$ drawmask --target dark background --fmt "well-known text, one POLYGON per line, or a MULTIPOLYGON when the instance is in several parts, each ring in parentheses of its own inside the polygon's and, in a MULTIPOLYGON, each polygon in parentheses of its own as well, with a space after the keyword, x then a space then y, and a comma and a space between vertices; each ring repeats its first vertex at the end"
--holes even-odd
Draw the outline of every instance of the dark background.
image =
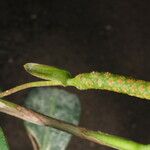
MULTIPOLYGON (((1 1, 0 7, 0 78, 1 88, 6 89, 30 81, 37 80, 26 73, 22 66, 27 62, 33 62, 46 64, 55 66, 69 70, 73 75, 83 72, 87 72, 95 70, 100 71, 107 71, 115 73, 127 75, 146 80, 150 80, 150 66, 149 62, 150 54, 150 1, 132 0, 115 1, 109 0, 69 0, 61 1, 63 0, 35 1, 20 1, 14 0, 12 1, 1 1)), ((80 98, 82 106, 82 113, 80 125, 94 130, 98 130, 132 139, 139 142, 146 143, 150 143, 150 102, 142 100, 137 98, 105 91, 97 91, 93 90, 87 91, 79 91, 74 88, 66 88, 66 90, 78 94, 80 98)), ((7 134, 11 150, 31 150, 31 145, 27 136, 21 120, 1 114, 1 123, 7 134)), ((109 148, 102 146, 74 137, 68 146, 68 150, 111 150, 109 148)), ((16 99, 15 103, 23 104, 22 100, 28 90, 9 96, 8 99, 16 99)))

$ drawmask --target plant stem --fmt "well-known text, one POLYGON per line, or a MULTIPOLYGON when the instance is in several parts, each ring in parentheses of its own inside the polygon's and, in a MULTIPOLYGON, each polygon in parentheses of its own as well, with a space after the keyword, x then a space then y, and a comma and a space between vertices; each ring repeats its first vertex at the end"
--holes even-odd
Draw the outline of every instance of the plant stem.
POLYGON ((66 86, 59 81, 35 81, 37 82, 32 82, 23 84, 10 89, 0 93, 0 98, 7 96, 22 90, 34 87, 50 86, 66 86))
POLYGON ((32 82, 23 84, 10 89, 0 93, 0 98, 10 95, 14 93, 28 88, 46 86, 73 86, 81 90, 94 89, 107 90, 116 92, 126 94, 144 99, 150 100, 150 82, 142 80, 136 80, 129 77, 122 76, 109 73, 105 73, 91 72, 93 73, 88 73, 80 74, 73 78, 69 78, 66 82, 61 82, 60 80, 40 81, 32 82))
POLYGON ((41 114, 26 108, 10 102, 0 99, 0 112, 2 112, 16 117, 29 122, 39 125, 53 127, 57 129, 62 130, 66 132, 70 133, 81 138, 89 140, 99 144, 101 144, 114 148, 122 150, 148 150, 150 149, 150 145, 145 145, 134 142, 126 139, 100 132, 92 131, 88 130, 84 128, 78 127, 74 125, 58 120, 41 114))
POLYGON ((133 79, 133 78, 120 75, 114 74, 107 72, 99 72, 83 73, 78 75, 73 78, 72 77, 70 73, 61 69, 50 66, 38 64, 36 63, 28 63, 24 65, 25 70, 32 75, 42 79, 51 80, 55 81, 53 80, 59 81, 63 83, 67 86, 73 86, 81 90, 92 89, 108 90, 111 91, 126 94, 144 99, 149 99, 150 101, 150 82, 142 80, 133 79))

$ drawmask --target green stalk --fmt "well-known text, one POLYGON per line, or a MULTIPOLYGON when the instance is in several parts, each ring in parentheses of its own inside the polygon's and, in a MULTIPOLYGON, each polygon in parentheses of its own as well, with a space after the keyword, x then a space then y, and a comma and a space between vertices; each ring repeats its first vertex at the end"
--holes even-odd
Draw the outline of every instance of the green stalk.
POLYGON ((86 73, 80 74, 74 77, 75 78, 71 77, 70 73, 66 71, 53 67, 33 63, 29 63, 24 66, 27 72, 28 72, 34 76, 50 81, 42 81, 27 83, 16 87, 1 93, 0 94, 1 99, 3 97, 27 88, 43 86, 73 86, 81 90, 94 89, 107 90, 120 93, 126 94, 140 98, 150 100, 150 82, 142 80, 137 80, 130 77, 127 77, 106 72, 96 72, 86 73))
POLYGON ((36 87, 41 87, 45 86, 43 87, 48 86, 66 86, 59 81, 35 81, 37 82, 32 82, 23 84, 10 89, 0 93, 0 98, 10 95, 19 91, 21 91, 25 89, 36 87))
POLYGON ((81 138, 86 139, 93 142, 111 147, 116 149, 123 150, 150 150, 150 145, 145 145, 128 140, 117 136, 107 134, 102 132, 97 131, 91 131, 87 129, 83 128, 67 123, 41 114, 13 103, 0 99, 0 112, 1 112, 14 116, 23 120, 28 121, 35 124, 39 125, 52 127, 58 129, 72 134, 81 138))

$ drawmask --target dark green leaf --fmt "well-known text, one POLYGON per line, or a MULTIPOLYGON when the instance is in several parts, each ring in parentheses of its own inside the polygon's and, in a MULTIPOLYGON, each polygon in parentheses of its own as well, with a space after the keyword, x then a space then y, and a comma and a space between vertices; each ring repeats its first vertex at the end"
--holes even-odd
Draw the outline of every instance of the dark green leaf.
POLYGON ((7 142, 3 131, 1 127, 0 128, 0 150, 9 150, 7 142))

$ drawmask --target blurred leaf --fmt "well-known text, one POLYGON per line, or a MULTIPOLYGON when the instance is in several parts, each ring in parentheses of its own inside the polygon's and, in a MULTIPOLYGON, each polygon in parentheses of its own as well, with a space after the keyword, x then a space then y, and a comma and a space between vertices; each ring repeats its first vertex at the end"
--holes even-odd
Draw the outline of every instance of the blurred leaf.
POLYGON ((9 150, 7 142, 3 131, 1 127, 0 128, 0 150, 9 150))
MULTIPOLYGON (((78 98, 76 95, 72 94, 60 89, 54 88, 38 88, 32 90, 25 101, 25 105, 29 108, 46 115, 49 116, 77 125, 79 123, 80 109, 80 103, 78 98)), ((71 138, 71 135, 62 131, 53 128, 45 127, 38 126, 27 122, 25 122, 25 125, 29 134, 35 149, 37 148, 35 147, 40 147, 40 150, 64 150, 67 146, 71 138)))

